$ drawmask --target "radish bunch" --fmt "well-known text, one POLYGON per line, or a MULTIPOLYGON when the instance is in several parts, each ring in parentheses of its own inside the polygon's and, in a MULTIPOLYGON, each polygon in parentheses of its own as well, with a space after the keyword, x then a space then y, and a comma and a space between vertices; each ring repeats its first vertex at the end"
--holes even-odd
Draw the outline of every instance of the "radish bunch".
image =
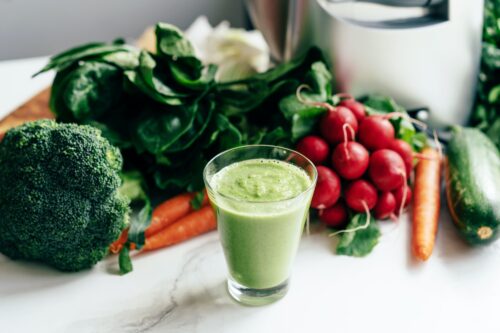
POLYGON ((317 165, 318 180, 311 206, 319 211, 319 219, 329 226, 337 228, 345 227, 348 221, 349 210, 353 213, 371 213, 378 219, 396 218, 409 203, 411 198, 411 188, 407 185, 413 169, 413 150, 407 142, 396 138, 395 129, 389 119, 392 115, 367 115, 363 104, 351 98, 340 101, 337 107, 327 105, 328 111, 320 121, 320 136, 307 136, 298 142, 296 149, 317 165))

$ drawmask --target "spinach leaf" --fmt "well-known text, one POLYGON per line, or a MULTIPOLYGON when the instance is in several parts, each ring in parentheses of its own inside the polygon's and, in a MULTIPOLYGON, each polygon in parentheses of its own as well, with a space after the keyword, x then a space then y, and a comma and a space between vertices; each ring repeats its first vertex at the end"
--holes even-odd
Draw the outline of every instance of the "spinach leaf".
POLYGON ((136 144, 153 154, 157 154, 165 152, 168 148, 175 144, 178 139, 184 134, 190 130, 198 110, 198 103, 193 105, 184 107, 182 110, 158 112, 151 111, 139 121, 136 130, 137 140, 136 144))
POLYGON ((140 52, 137 50, 133 50, 129 51, 118 51, 106 54, 99 58, 104 62, 106 62, 116 66, 124 70, 129 70, 137 68, 139 65, 139 58, 140 52))
POLYGON ((54 69, 59 71, 69 67, 82 60, 91 60, 91 58, 98 58, 114 52, 137 52, 136 48, 131 46, 122 44, 123 43, 116 44, 94 43, 83 45, 69 50, 51 58, 48 64, 38 72, 32 76, 36 76, 44 72, 54 69))
POLYGON ((241 145, 243 142, 242 134, 236 126, 231 123, 229 119, 225 116, 221 114, 216 114, 216 122, 218 129, 219 151, 223 151, 241 145))
POLYGON ((134 87, 143 93, 150 98, 162 104, 174 106, 180 106, 183 102, 181 98, 175 97, 164 96, 149 85, 146 82, 143 78, 141 74, 135 71, 129 71, 124 72, 126 78, 130 85, 134 87))
MULTIPOLYGON (((327 111, 323 108, 311 105, 298 100, 296 92, 283 98, 278 105, 284 117, 291 123, 291 137, 292 141, 296 141, 307 134, 312 132, 315 129, 320 117, 327 111)), ((329 101, 332 91, 332 77, 330 72, 323 62, 314 62, 307 73, 305 80, 312 92, 301 92, 301 96, 307 101, 314 102, 325 102, 329 101)))
POLYGON ((157 52, 158 55, 167 57, 168 58, 191 57, 195 57, 194 49, 191 43, 185 37, 182 31, 174 26, 170 24, 166 23, 158 23, 155 28, 157 52))
POLYGON ((203 134, 207 127, 210 121, 213 114, 216 105, 212 101, 208 101, 203 103, 199 103, 198 106, 199 110, 195 111, 194 116, 193 122, 186 132, 181 135, 174 143, 164 150, 167 153, 169 153, 182 151, 188 148, 203 134))
POLYGON ((191 207, 195 210, 199 210, 202 207, 205 196, 205 191, 198 191, 190 202, 191 207))
POLYGON ((64 102, 64 92, 66 87, 68 83, 71 78, 72 70, 75 68, 67 68, 57 72, 52 85, 51 90, 51 94, 49 102, 49 106, 51 110, 59 121, 68 122, 74 121, 74 117, 71 112, 66 106, 64 102))
POLYGON ((131 200, 131 206, 139 211, 137 214, 132 213, 130 219, 130 225, 128 233, 128 241, 134 243, 135 243, 137 249, 141 249, 144 244, 145 238, 144 232, 151 222, 152 208, 151 203, 146 191, 146 183, 141 173, 135 170, 122 173, 122 179, 123 183, 120 189, 120 193, 131 200))
MULTIPOLYGON (((280 93, 294 93, 298 86, 306 81, 306 75, 311 69, 312 64, 319 61, 323 61, 323 57, 320 51, 313 47, 306 55, 301 58, 285 63, 279 65, 271 69, 264 73, 260 73, 246 79, 230 82, 219 83, 216 88, 218 104, 221 112, 228 116, 232 116, 249 112, 259 107, 272 96, 280 95, 280 93)), ((316 73, 310 75, 309 80, 322 80, 326 77, 320 65, 316 65, 313 71, 316 73)), ((325 93, 331 89, 327 87, 322 87, 325 93)))
MULTIPOLYGON (((327 111, 323 108, 306 104, 298 100, 295 94, 292 94, 282 99, 279 104, 279 107, 285 118, 291 122, 291 138, 293 142, 312 132, 319 120, 319 118, 327 111)), ((304 99, 309 101, 324 102, 325 100, 320 94, 301 93, 304 99)))
POLYGON ((117 104, 122 96, 122 73, 117 67, 101 62, 90 61, 82 63, 67 76, 63 88, 62 96, 65 106, 71 113, 74 119, 81 121, 92 118, 95 119, 117 104))
POLYGON ((171 73, 174 80, 180 85, 186 88, 197 90, 201 90, 206 89, 208 85, 211 85, 214 81, 217 70, 217 66, 213 65, 209 65, 203 70, 201 75, 197 78, 193 79, 186 69, 182 65, 178 63, 173 62, 170 66, 171 73))
POLYGON ((307 74, 305 79, 306 83, 311 87, 312 91, 320 95, 322 101, 327 101, 332 94, 333 87, 332 86, 332 76, 329 70, 326 66, 324 62, 318 61, 313 63, 310 70, 307 74))
POLYGON ((182 158, 182 165, 175 167, 158 167, 154 174, 155 185, 161 189, 173 189, 192 191, 199 191, 204 188, 203 177, 203 170, 208 160, 200 154, 195 151, 184 152, 183 156, 176 156, 176 158, 182 158))
POLYGON ((265 134, 263 138, 261 143, 264 144, 283 146, 290 146, 291 144, 289 135, 282 127, 278 127, 274 129, 265 134))
MULTIPOLYGON (((341 234, 339 242, 336 249, 336 254, 360 257, 365 256, 369 254, 378 242, 380 235, 380 231, 378 226, 373 218, 370 218, 369 226, 367 228, 358 230, 354 232, 346 232, 341 234)), ((352 217, 346 229, 353 229, 357 227, 362 226, 366 223, 366 214, 359 213, 352 217)))
POLYGON ((89 120, 91 121, 81 122, 86 125, 92 126, 100 130, 101 130, 102 136, 106 138, 111 144, 121 149, 124 149, 132 147, 132 143, 123 136, 122 134, 115 130, 105 123, 93 120, 89 120))
POLYGON ((144 93, 158 102, 166 105, 177 106, 183 104, 183 99, 188 97, 188 94, 176 90, 166 83, 161 71, 157 71, 157 62, 147 51, 142 51, 139 57, 139 63, 138 70, 129 70, 125 72, 125 74, 131 84, 144 93))
POLYGON ((203 68, 203 64, 195 55, 193 46, 180 30, 175 26, 165 23, 157 23, 155 30, 157 42, 157 55, 175 63, 189 70, 191 79, 198 79, 201 75, 203 68))

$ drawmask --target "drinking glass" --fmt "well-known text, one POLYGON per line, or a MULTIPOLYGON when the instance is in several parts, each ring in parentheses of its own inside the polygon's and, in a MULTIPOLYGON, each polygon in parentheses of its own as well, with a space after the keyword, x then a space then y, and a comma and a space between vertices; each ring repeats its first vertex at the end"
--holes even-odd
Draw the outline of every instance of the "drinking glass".
POLYGON ((229 293, 236 301, 248 305, 264 305, 282 298, 288 290, 292 264, 295 257, 308 213, 317 178, 317 171, 313 163, 300 153, 283 147, 263 145, 249 145, 227 150, 214 157, 204 168, 204 179, 210 201, 216 211, 219 235, 229 271, 227 285, 229 293), (253 159, 283 161, 301 169, 307 174, 310 184, 304 191, 293 197, 276 201, 259 201, 243 200, 227 196, 219 192, 213 182, 218 178, 213 176, 231 164, 253 159))

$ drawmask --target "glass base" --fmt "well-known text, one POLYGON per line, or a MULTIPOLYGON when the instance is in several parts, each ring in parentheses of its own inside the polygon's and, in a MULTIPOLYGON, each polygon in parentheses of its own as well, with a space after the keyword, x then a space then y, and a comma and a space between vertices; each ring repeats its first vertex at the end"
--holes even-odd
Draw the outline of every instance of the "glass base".
POLYGON ((254 306, 260 306, 269 304, 275 302, 279 300, 285 296, 288 290, 289 286, 289 280, 287 279, 282 283, 277 286, 271 288, 263 289, 255 289, 246 287, 241 285, 234 281, 229 278, 227 284, 228 291, 232 298, 238 302, 245 305, 254 306))

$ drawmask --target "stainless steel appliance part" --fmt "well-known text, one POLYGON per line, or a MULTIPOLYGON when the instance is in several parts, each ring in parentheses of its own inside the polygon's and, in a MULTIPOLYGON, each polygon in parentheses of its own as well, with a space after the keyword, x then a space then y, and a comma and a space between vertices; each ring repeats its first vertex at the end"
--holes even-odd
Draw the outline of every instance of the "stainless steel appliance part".
POLYGON ((431 123, 436 126, 452 123, 465 123, 472 105, 479 64, 483 8, 484 0, 264 0, 246 0, 246 4, 253 22, 263 33, 270 46, 273 58, 277 61, 284 61, 299 55, 313 44, 322 48, 333 66, 336 76, 344 90, 356 95, 376 92, 392 96, 409 108, 425 106, 431 109, 431 123))

